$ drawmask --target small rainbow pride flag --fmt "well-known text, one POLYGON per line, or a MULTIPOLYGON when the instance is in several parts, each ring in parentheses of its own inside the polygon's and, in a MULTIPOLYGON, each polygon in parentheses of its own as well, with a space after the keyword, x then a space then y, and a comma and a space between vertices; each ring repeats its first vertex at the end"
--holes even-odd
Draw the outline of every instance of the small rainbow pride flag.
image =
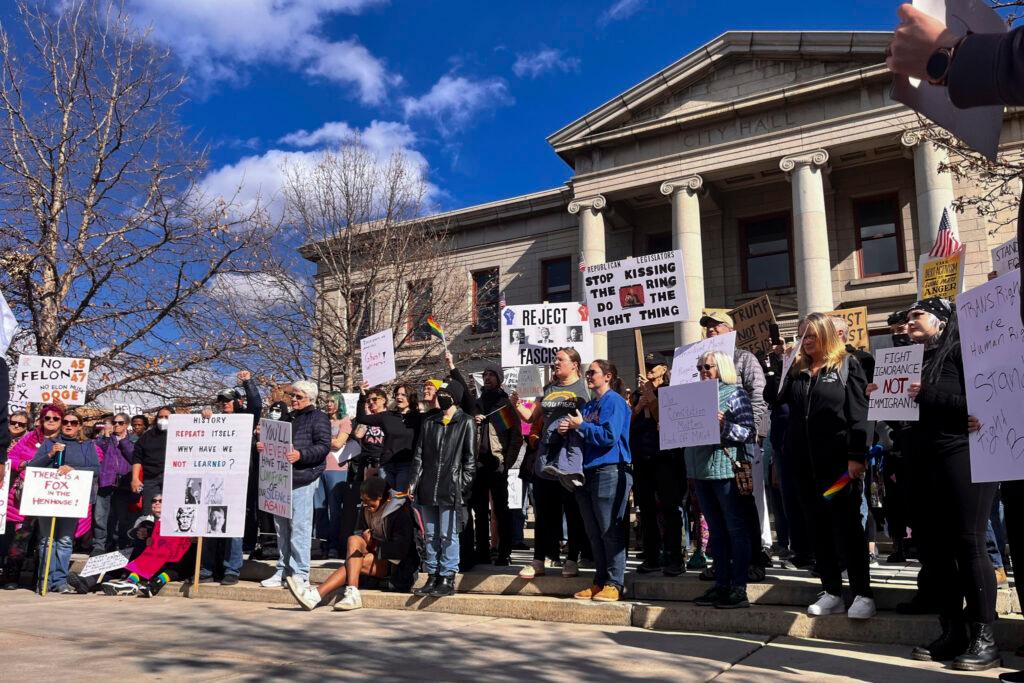
POLYGON ((432 315, 427 316, 427 323, 432 333, 443 341, 445 340, 445 335, 443 329, 440 324, 436 321, 432 315))
POLYGON ((498 410, 497 415, 498 419, 506 430, 511 429, 515 422, 515 418, 511 404, 505 404, 498 410))
POLYGON ((850 483, 851 479, 849 472, 846 472, 830 487, 823 493, 823 497, 827 500, 832 498, 847 485, 850 483))

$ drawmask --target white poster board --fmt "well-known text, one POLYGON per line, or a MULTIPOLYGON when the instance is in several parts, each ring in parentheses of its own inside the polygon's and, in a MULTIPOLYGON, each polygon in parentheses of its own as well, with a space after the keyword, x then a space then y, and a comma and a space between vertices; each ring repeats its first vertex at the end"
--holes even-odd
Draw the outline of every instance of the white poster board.
POLYGON ((358 393, 342 393, 345 405, 345 416, 353 420, 356 418, 359 395, 358 393))
POLYGON ((110 412, 115 415, 121 413, 127 414, 130 418, 136 415, 143 414, 144 409, 141 405, 125 403, 115 403, 110 406, 110 412))
POLYGON ((523 491, 523 480, 519 477, 520 469, 509 469, 507 475, 508 507, 512 510, 521 509, 522 505, 523 491))
POLYGON ((0 485, 0 529, 5 529, 7 515, 10 481, 12 474, 10 462, 5 462, 0 468, 4 473, 3 481, 0 485))
POLYGON ((588 322, 588 308, 577 302, 506 306, 501 312, 501 366, 508 367, 539 365, 551 365, 558 348, 574 348, 580 355, 584 366, 593 360, 593 337, 588 322))
POLYGON ((260 441, 262 445, 262 451, 259 455, 259 465, 257 502, 259 510, 291 520, 292 512, 292 480, 293 466, 288 461, 286 456, 292 449, 292 426, 289 422, 267 419, 260 419, 260 441))
POLYGON ((673 362, 671 370, 670 385, 676 385, 701 381, 696 367, 698 360, 707 352, 720 351, 733 360, 735 353, 737 336, 737 332, 730 332, 726 334, 714 336, 676 349, 673 358, 673 362))
POLYGON ((14 403, 23 404, 31 402, 48 403, 58 398, 66 405, 83 405, 85 402, 90 360, 77 358, 40 356, 24 354, 19 357, 12 397, 14 403))
POLYGON ((873 382, 878 387, 869 397, 868 420, 886 420, 917 421, 919 417, 919 404, 908 395, 911 384, 920 383, 924 348, 924 344, 916 344, 909 346, 893 347, 876 350, 873 382))
POLYGON ((591 330, 595 332, 604 332, 684 321, 688 314, 681 250, 672 251, 613 262, 588 266, 585 271, 584 286, 591 330))
POLYGON ((961 294, 957 302, 968 409, 968 413, 978 418, 982 425, 981 430, 970 435, 971 474, 973 483, 1024 479, 1024 339, 1019 309, 1020 270, 1018 269, 961 294))
POLYGON ((706 381, 659 388, 658 397, 660 419, 659 424, 660 448, 664 450, 689 446, 720 444, 721 440, 721 429, 717 418, 719 402, 717 381, 706 381))
POLYGON ((504 373, 503 387, 510 396, 515 391, 520 397, 529 399, 540 395, 543 391, 543 375, 542 368, 538 366, 525 366, 521 367, 505 368, 504 373))
POLYGON ((247 488, 254 417, 249 414, 218 414, 207 419, 197 414, 172 414, 169 419, 163 491, 163 507, 166 523, 160 528, 163 536, 237 538, 244 535, 247 488))
POLYGON ((390 328, 360 340, 362 378, 372 386, 386 385, 397 377, 395 362, 395 354, 393 332, 390 328))
POLYGON ((24 487, 19 512, 26 517, 55 517, 81 519, 88 516, 92 490, 93 472, 85 470, 73 470, 65 474, 59 474, 57 469, 28 467, 25 471, 24 487))
POLYGON ((133 550, 132 548, 124 548, 108 553, 89 557, 83 569, 78 576, 85 577, 93 576, 124 568, 129 563, 133 550))
POLYGON ((992 250, 992 263, 993 269, 998 277, 1020 267, 1017 238, 1015 237, 992 250))

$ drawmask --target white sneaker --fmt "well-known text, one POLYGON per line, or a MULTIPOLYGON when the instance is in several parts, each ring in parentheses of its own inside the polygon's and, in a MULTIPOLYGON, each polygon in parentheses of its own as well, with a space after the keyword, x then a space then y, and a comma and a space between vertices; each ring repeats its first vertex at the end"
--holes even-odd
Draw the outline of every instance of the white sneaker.
POLYGON ((819 616, 833 614, 841 614, 846 611, 843 600, 841 597, 822 592, 820 593, 817 601, 808 607, 807 612, 809 616, 819 616))
POLYGON ((304 609, 311 611, 319 605, 322 599, 319 593, 315 588, 293 576, 289 576, 285 580, 287 587, 295 598, 304 609))
POLYGON ((519 578, 528 580, 536 577, 537 576, 545 576, 545 562, 538 560, 532 560, 530 564, 523 567, 518 574, 519 578))
POLYGON ((260 585, 265 588, 278 588, 282 587, 282 575, 278 574, 274 574, 274 575, 260 582, 260 585))
POLYGON ((354 586, 346 586, 344 596, 334 604, 333 609, 337 611, 349 611, 359 609, 363 606, 360 593, 358 588, 354 586))
POLYGON ((875 601, 871 598, 860 596, 856 596, 847 613, 848 618, 862 620, 872 618, 876 613, 875 601))
POLYGON ((563 578, 569 578, 578 577, 580 574, 577 562, 566 560, 562 568, 561 574, 563 578))

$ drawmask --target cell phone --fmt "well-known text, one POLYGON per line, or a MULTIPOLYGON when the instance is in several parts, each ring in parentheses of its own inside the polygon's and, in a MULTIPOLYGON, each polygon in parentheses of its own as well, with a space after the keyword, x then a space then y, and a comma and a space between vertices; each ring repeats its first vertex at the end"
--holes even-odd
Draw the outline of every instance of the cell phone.
POLYGON ((773 344, 778 344, 783 343, 780 332, 779 325, 776 323, 769 323, 769 330, 770 338, 773 344))

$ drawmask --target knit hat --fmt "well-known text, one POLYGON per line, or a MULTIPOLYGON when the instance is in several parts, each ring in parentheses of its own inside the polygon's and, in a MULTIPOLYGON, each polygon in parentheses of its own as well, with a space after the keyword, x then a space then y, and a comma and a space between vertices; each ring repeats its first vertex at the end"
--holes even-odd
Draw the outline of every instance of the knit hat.
POLYGON ((909 311, 919 310, 930 313, 943 322, 947 322, 952 314, 952 304, 946 299, 936 297, 932 297, 917 302, 910 307, 909 311))
POLYGON ((424 385, 429 384, 433 386, 435 390, 440 388, 442 384, 441 380, 429 378, 424 381, 424 385))
POLYGON ((908 322, 908 310, 903 310, 892 313, 888 318, 886 324, 891 326, 894 325, 902 325, 908 322))
POLYGON ((447 382, 442 384, 438 388, 438 393, 445 393, 451 396, 455 404, 460 405, 463 397, 463 390, 461 385, 457 382, 447 382))
POLYGON ((495 375, 500 385, 504 377, 504 374, 502 370, 499 366, 492 364, 487 364, 483 369, 482 373, 491 373, 495 375))

